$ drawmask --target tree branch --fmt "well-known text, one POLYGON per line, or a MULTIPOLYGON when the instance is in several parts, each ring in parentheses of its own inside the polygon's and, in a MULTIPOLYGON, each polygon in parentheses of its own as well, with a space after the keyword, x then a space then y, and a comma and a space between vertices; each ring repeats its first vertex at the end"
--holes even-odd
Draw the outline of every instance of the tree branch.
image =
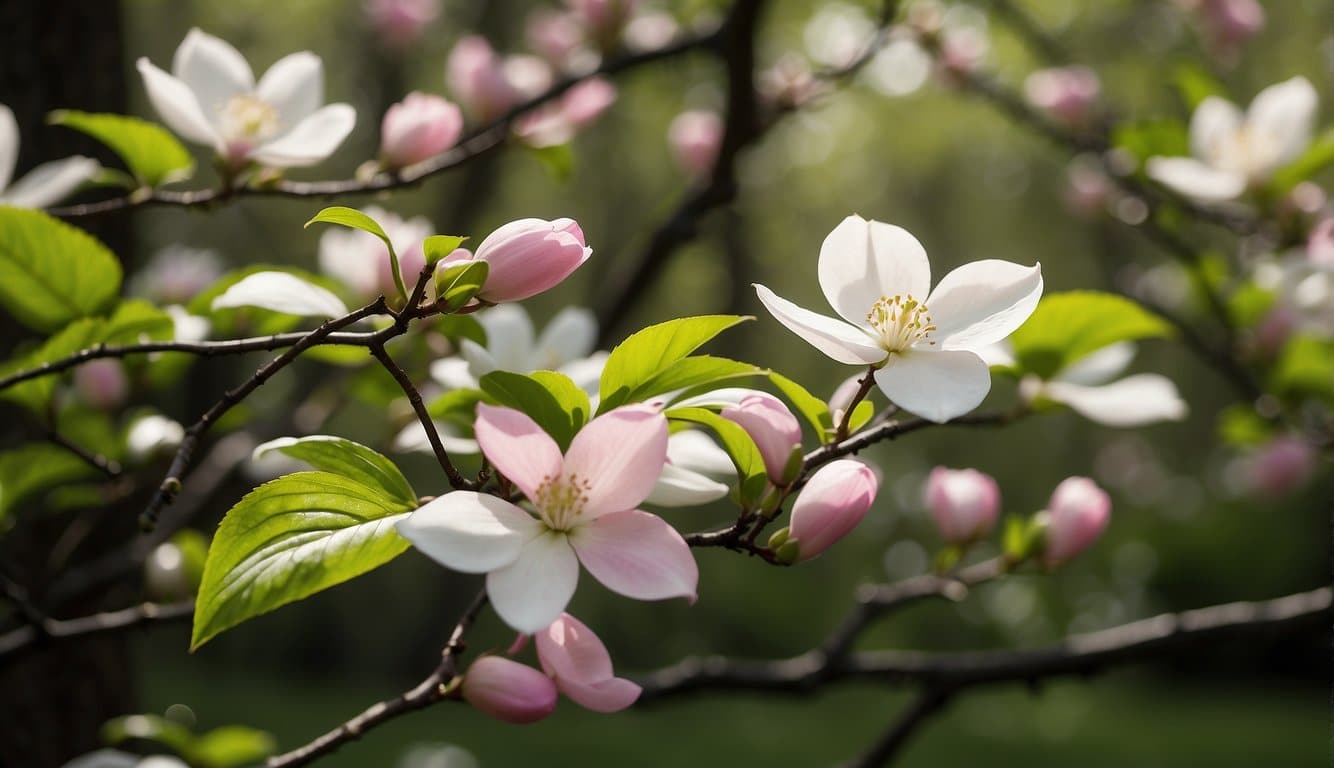
POLYGON ((167 604, 145 603, 114 611, 104 612, 67 620, 53 619, 46 617, 0 636, 0 661, 6 660, 45 642, 65 640, 92 635, 123 631, 154 623, 180 620, 192 616, 194 607, 193 599, 180 602, 167 604))

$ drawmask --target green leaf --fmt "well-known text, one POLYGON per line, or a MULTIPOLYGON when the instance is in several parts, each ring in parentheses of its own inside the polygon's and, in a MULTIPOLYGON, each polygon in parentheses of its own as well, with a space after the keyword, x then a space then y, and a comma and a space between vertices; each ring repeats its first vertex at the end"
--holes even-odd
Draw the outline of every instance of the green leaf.
POLYGON ((1334 343, 1303 335, 1297 335, 1284 345, 1280 358, 1276 363, 1271 374, 1272 388, 1279 393, 1296 397, 1313 396, 1334 400, 1334 343))
POLYGON ((1043 298, 1030 319, 1010 336, 1019 370, 1049 379, 1071 364, 1089 354, 1117 342, 1168 336, 1172 330, 1167 323, 1130 300, 1112 294, 1089 291, 1072 291, 1048 295, 1043 298))
POLYGON ((778 373, 770 371, 769 376, 770 380, 808 422, 823 443, 829 442, 836 430, 827 402, 815 396, 800 384, 778 373))
POLYGON ((389 252, 391 266, 396 286, 406 301, 408 291, 402 275, 399 260, 391 240, 378 222, 359 210, 343 206, 331 206, 323 209, 304 225, 305 229, 317 222, 330 223, 364 231, 378 237, 385 245, 389 252))
POLYGON ((658 374, 689 355, 724 330, 752 318, 732 315, 712 315, 677 319, 651 326, 634 334, 612 350, 601 377, 599 414, 633 401, 632 395, 658 374))
POLYGON ((98 341, 107 344, 130 344, 153 340, 168 340, 174 337, 175 326, 171 316, 146 301, 136 299, 122 302, 99 330, 98 341))
POLYGON ((854 434, 869 422, 874 414, 875 407, 869 400, 863 400, 854 407, 850 416, 848 430, 850 434, 854 434))
POLYGON ((219 727, 197 737, 185 754, 191 765, 207 768, 236 768, 257 764, 276 751, 277 744, 273 736, 266 732, 244 726, 233 725, 219 727))
POLYGON ((179 754, 187 754, 193 744, 195 737, 191 730, 182 724, 156 715, 138 714, 115 718, 106 722, 101 728, 101 738, 105 742, 114 746, 133 739, 150 741, 169 748, 179 754))
POLYGON ((487 341, 485 331, 475 317, 470 315, 442 315, 431 325, 437 333, 457 342, 463 339, 468 339, 484 347, 487 341))
POLYGON ((702 355, 683 358, 664 369, 632 391, 627 398, 627 402, 637 402, 663 393, 703 387, 738 378, 767 375, 768 371, 755 365, 720 357, 702 355))
POLYGON ((42 493, 56 487, 97 475, 96 470, 63 448, 48 443, 29 443, 13 450, 0 453, 0 521, 5 520, 21 506, 42 493))
POLYGON ((1177 66, 1173 76, 1173 83, 1186 108, 1193 112, 1199 104, 1209 97, 1227 98, 1226 88, 1212 74, 1195 62, 1188 62, 1177 66))
POLYGON ((744 504, 752 505, 758 503, 766 488, 768 480, 762 456, 754 442, 742 427, 704 408, 683 407, 668 410, 664 414, 671 420, 690 422, 704 426, 716 434, 738 471, 740 495, 744 504))
POLYGON ((442 305, 441 310, 446 313, 453 313, 464 307, 483 287, 489 273, 489 264, 484 261, 467 261, 450 264, 436 273, 435 282, 437 301, 442 305))
POLYGON ((486 397, 482 391, 474 389, 458 389, 445 392, 427 405, 428 414, 434 419, 440 419, 449 420, 461 425, 471 426, 475 419, 477 402, 485 401, 486 397))
POLYGON ((48 121, 86 134, 108 146, 122 160, 133 175, 141 184, 152 187, 188 178, 192 174, 195 163, 187 149, 170 133, 160 126, 135 117, 113 114, 97 114, 68 110, 59 110, 50 114, 48 121))
POLYGON ((459 248, 468 238, 463 236, 439 235, 433 235, 423 239, 423 251, 428 265, 435 264, 459 248))
POLYGON ((1282 195, 1301 182, 1310 178, 1330 164, 1334 162, 1334 128, 1330 128, 1317 137, 1303 154, 1287 165, 1277 171, 1270 183, 1270 190, 1274 196, 1282 195))
POLYGON ((302 437, 285 437, 269 441, 255 448, 254 455, 256 459, 271 451, 277 451, 310 465, 316 469, 340 475, 382 492, 389 498, 408 506, 415 506, 418 497, 403 474, 391 460, 366 446, 337 436, 317 435, 302 437))
POLYGON ((108 308, 118 294, 122 277, 121 268, 114 255, 101 243, 83 231, 38 211, 0 206, 0 304, 25 325, 37 331, 52 332, 76 319, 94 315, 108 308))
POLYGON ((258 487, 235 505, 223 518, 210 548, 195 611, 191 645, 193 651, 221 632, 244 621, 353 578, 392 560, 410 545, 395 532, 393 524, 406 517, 413 507, 387 497, 379 490, 340 475, 319 471, 290 474, 258 487))
POLYGON ((1250 403, 1236 403, 1225 408, 1219 413, 1217 427, 1220 438, 1231 445, 1243 446, 1258 445, 1271 439, 1275 431, 1275 425, 1258 414, 1250 403))
POLYGON ((575 164, 575 157, 572 149, 567 143, 542 147, 531 147, 530 150, 555 181, 564 183, 569 180, 573 173, 575 164))
POLYGON ((1112 145, 1127 151, 1142 163, 1150 157, 1159 156, 1178 156, 1189 155, 1189 140, 1186 127, 1182 122, 1176 119, 1158 119, 1138 122, 1121 122, 1112 132, 1112 145))
MULTIPOLYGON (((87 317, 72 323, 28 353, 15 358, 0 367, 0 374, 9 374, 36 369, 44 364, 68 357, 95 343, 101 321, 87 317)), ((55 390, 59 377, 54 374, 29 380, 0 391, 0 398, 16 403, 37 414, 44 414, 55 390)))
POLYGON ((566 450, 574 436, 587 421, 590 410, 589 396, 564 374, 548 371, 541 371, 526 375, 503 371, 494 371, 483 376, 480 380, 481 390, 501 405, 517 409, 528 415, 560 445, 562 451, 566 450))

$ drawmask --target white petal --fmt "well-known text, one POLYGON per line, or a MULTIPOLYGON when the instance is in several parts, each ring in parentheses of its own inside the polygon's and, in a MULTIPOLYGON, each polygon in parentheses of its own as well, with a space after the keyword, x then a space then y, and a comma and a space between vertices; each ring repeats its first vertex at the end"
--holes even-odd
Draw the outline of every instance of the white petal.
POLYGON ((969 351, 913 351, 906 354, 894 354, 886 366, 875 373, 875 380, 883 392, 896 404, 930 421, 941 423, 969 412, 978 406, 989 391, 991 382, 988 365, 977 355, 969 351))
POLYGON ((1246 189, 1247 181, 1244 175, 1234 172, 1218 170, 1197 160, 1181 157, 1153 157, 1146 162, 1145 170, 1149 177, 1181 194, 1199 201, 1212 202, 1231 200, 1240 196, 1246 189))
POLYGON ((470 373, 470 364, 468 360, 456 357, 439 359, 433 362, 429 369, 432 379, 448 390, 477 388, 478 380, 470 373))
POLYGON ((259 81, 256 91, 257 98, 277 109, 281 126, 294 126, 316 111, 323 102, 324 93, 322 63, 321 58, 307 51, 287 55, 274 63, 259 81))
POLYGON ((782 324, 798 336, 835 361, 846 364, 861 365, 878 363, 886 358, 887 353, 862 329, 839 320, 807 310, 779 297, 764 285, 754 284, 758 297, 767 310, 782 324))
POLYGON ((935 338, 941 348, 975 350, 1005 338, 1027 320, 1039 301, 1043 287, 1040 265, 1029 267, 1001 260, 982 260, 960 266, 945 276, 928 298, 927 305, 933 324, 937 327, 935 338))
POLYGON ((331 226, 319 236, 318 260, 321 272, 342 282, 359 296, 374 296, 379 294, 380 271, 376 261, 374 248, 367 248, 366 238, 373 237, 362 231, 331 226))
POLYGON ((924 248, 910 233, 900 227, 851 215, 842 221, 824 240, 819 256, 818 277, 822 289, 831 306, 846 320, 856 325, 865 325, 867 314, 879 298, 909 294, 921 302, 930 290, 930 265, 924 248))
POLYGON ((672 465, 706 475, 713 478, 730 480, 735 478, 736 472, 735 466, 726 452, 701 430, 690 429, 674 433, 669 437, 668 448, 668 460, 672 465))
POLYGON ((8 187, 16 163, 19 149, 19 131, 15 117, 11 109, 0 103, 0 194, 8 187))
POLYGON ((251 92, 254 88, 253 72, 243 57, 230 43, 192 28, 174 54, 172 74, 193 93, 204 114, 212 125, 218 126, 223 109, 233 97, 251 92))
POLYGON ((491 572, 487 578, 487 590, 496 613, 515 630, 527 634, 536 633, 551 624, 564 610, 575 592, 579 569, 578 560, 565 535, 550 531, 544 531, 525 543, 516 561, 510 565, 491 572))
POLYGON ((1242 124, 1242 114, 1236 106, 1227 100, 1217 97, 1208 97, 1199 104, 1192 116, 1190 124, 1190 141, 1191 151, 1194 156, 1212 165, 1218 165, 1222 155, 1232 143, 1242 124))
POLYGON ((212 147, 217 151, 222 150, 220 136, 212 121, 206 116, 198 99, 186 84, 152 64, 147 58, 139 58, 137 68, 144 81, 145 90, 150 102, 161 118, 174 132, 191 142, 212 147))
POLYGON ((340 103, 328 105, 315 111, 297 124, 288 132, 273 141, 261 146, 250 155, 252 159, 264 165, 283 168, 313 165, 331 156, 352 130, 356 120, 355 110, 349 105, 340 103))
POLYGON ((1260 141, 1274 153, 1274 169, 1297 158, 1311 143, 1319 96, 1310 82, 1299 76, 1266 88, 1257 95, 1249 107, 1246 122, 1251 141, 1260 141))
POLYGON ((1012 345, 1007 340, 1002 340, 972 351, 977 354, 991 367, 1001 366, 1006 367, 1014 366, 1016 362, 1012 345))
POLYGON ((566 363, 588 356, 595 348, 597 333, 597 322, 592 312, 587 309, 578 307, 568 307, 562 310, 549 321, 536 342, 534 368, 541 370, 555 370, 566 363))
POLYGON ((1102 384, 1121 374, 1132 360, 1136 352, 1135 345, 1129 341, 1115 343, 1102 348, 1076 361, 1058 373, 1053 380, 1082 385, 1097 385, 1102 384))
POLYGON ((534 329, 530 317, 524 308, 517 304, 504 304, 480 313, 478 319, 487 335, 486 350, 494 361, 494 367, 503 370, 525 373, 536 369, 534 362, 534 329))
POLYGON ((96 175, 101 166, 95 159, 79 156, 75 156, 41 164, 22 177, 0 195, 5 204, 25 208, 44 208, 62 200, 96 175))
POLYGON ((497 362, 486 348, 469 339, 461 339, 459 349, 459 353, 468 365, 468 373, 475 380, 479 380, 483 376, 499 368, 497 362))
POLYGON ((494 496, 468 491, 456 491, 437 498, 416 510, 396 525, 398 532, 424 554, 449 568, 466 573, 484 573, 513 564, 519 557, 523 544, 543 531, 542 526, 520 508, 494 496))
MULTIPOLYGON (((392 449, 398 452, 417 452, 432 453, 433 449, 425 430, 419 421, 413 419, 392 440, 392 449)), ((460 455, 475 455, 481 452, 475 440, 459 436, 451 425, 436 421, 435 425, 443 447, 451 456, 460 455)))
POLYGON ((349 313, 348 309, 333 293, 288 273, 272 271, 253 273, 239 281, 212 302, 212 310, 248 306, 254 306, 294 315, 340 317, 349 313))
POLYGON ((722 498, 728 494, 729 486, 715 481, 702 474, 671 464, 666 464, 653 490, 645 502, 649 504, 666 507, 685 507, 701 505, 722 498))
POLYGON ((1174 421, 1184 419, 1188 409, 1172 381, 1158 374, 1147 373, 1132 376, 1101 386, 1086 386, 1056 381, 1049 382, 1042 391, 1050 399, 1067 405, 1090 420, 1110 426, 1123 427, 1138 426, 1160 421, 1174 421))

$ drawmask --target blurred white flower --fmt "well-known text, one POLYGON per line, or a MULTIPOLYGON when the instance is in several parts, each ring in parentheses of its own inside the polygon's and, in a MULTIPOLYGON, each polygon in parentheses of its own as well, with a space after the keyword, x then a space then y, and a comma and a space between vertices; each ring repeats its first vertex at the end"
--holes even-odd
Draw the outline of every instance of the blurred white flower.
POLYGON ((20 138, 16 118, 8 106, 0 104, 0 205, 22 208, 45 208, 66 197, 99 172, 100 166, 96 160, 80 155, 38 165, 20 179, 11 183, 18 156, 20 138))

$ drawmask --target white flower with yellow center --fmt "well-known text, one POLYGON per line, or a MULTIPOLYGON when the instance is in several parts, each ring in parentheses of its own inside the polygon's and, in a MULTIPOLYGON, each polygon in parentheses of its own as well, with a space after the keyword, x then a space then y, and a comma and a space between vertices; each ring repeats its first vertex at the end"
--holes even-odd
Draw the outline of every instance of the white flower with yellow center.
POLYGON ((238 170, 251 162, 278 168, 314 165, 332 155, 355 125, 355 110, 347 104, 323 105, 323 76, 321 59, 310 52, 293 53, 277 61, 256 84, 252 70, 240 53, 231 44, 193 28, 174 54, 171 75, 141 57, 137 63, 150 101, 168 127, 189 141, 212 147, 231 169, 238 170))
POLYGON ((905 229, 850 215, 824 240, 819 256, 818 277, 826 298, 843 320, 817 314, 781 298, 762 285, 754 286, 762 303, 777 320, 832 359, 845 364, 874 366, 876 383, 894 403, 932 421, 945 422, 978 406, 990 390, 989 368, 976 352, 1008 336, 1028 318, 1040 300, 1043 284, 1039 265, 1028 267, 1000 260, 984 260, 966 264, 949 273, 930 292, 930 266, 923 246, 905 229))

